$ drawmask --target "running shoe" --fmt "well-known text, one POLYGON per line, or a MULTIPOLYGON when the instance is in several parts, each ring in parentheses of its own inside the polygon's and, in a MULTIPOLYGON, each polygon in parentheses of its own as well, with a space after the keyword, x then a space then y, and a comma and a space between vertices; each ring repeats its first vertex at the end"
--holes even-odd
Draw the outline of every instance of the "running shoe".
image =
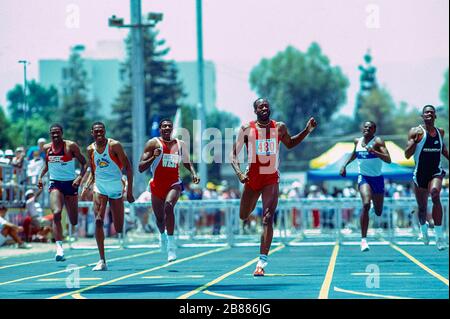
POLYGON ((366 240, 362 240, 361 243, 361 252, 366 252, 370 250, 369 246, 366 240))
POLYGON ((107 269, 106 263, 102 260, 99 260, 99 261, 96 265, 92 270, 93 271, 106 271, 107 269))
POLYGON ((447 247, 447 246, 446 242, 444 238, 438 238, 436 241, 436 245, 438 250, 441 251, 446 249, 447 247))
POLYGON ((257 266, 253 274, 253 276, 257 277, 262 276, 264 276, 264 268, 257 266))

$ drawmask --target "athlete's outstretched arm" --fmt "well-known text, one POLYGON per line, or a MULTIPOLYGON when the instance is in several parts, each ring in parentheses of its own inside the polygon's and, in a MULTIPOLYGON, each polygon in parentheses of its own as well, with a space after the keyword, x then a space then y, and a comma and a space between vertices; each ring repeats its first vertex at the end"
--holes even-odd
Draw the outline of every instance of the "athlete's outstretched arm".
POLYGON ((354 148, 350 156, 347 160, 343 166, 340 171, 340 174, 342 177, 346 177, 346 166, 350 164, 355 158, 356 160, 356 148, 358 141, 358 139, 355 139, 354 142, 354 148))
POLYGON ((73 184, 76 188, 77 187, 79 186, 84 175, 87 169, 87 162, 84 156, 81 152, 79 146, 75 143, 71 143, 69 147, 74 157, 77 158, 81 165, 81 168, 79 176, 74 180, 73 184))
POLYGON ((131 164, 120 142, 116 141, 111 145, 112 150, 115 154, 121 163, 123 164, 126 171, 127 179, 127 201, 132 204, 135 200, 133 194, 133 169, 131 164))
POLYGON ((289 149, 293 148, 299 144, 314 130, 317 125, 317 123, 313 117, 311 117, 308 121, 306 126, 304 130, 296 135, 292 137, 289 133, 287 128, 285 124, 281 122, 280 125, 280 130, 281 140, 285 146, 289 149))
POLYGON ((376 155, 382 160, 387 163, 391 163, 391 158, 384 141, 381 138, 377 137, 375 141, 375 144, 373 148, 369 147, 367 149, 368 152, 376 155))
POLYGON ((161 153, 162 151, 158 146, 155 140, 152 139, 148 141, 147 142, 144 148, 144 151, 141 157, 138 168, 140 173, 141 173, 147 170, 151 165, 157 156, 158 157, 161 153))
POLYGON ((443 129, 440 129, 441 133, 441 137, 443 142, 442 151, 443 156, 448 160, 449 160, 449 155, 448 150, 445 143, 444 142, 444 135, 445 133, 443 129))
POLYGON ((195 184, 199 184, 200 180, 196 172, 193 164, 190 159, 189 151, 186 146, 184 141, 180 141, 180 145, 181 149, 183 166, 190 171, 193 183, 195 184))
POLYGON ((417 129, 417 127, 413 127, 415 128, 411 128, 408 134, 408 139, 407 146, 405 150, 405 158, 408 159, 414 154, 417 144, 420 140, 420 135, 417 129))
POLYGON ((244 145, 248 140, 249 128, 248 124, 247 126, 242 126, 240 130, 236 141, 233 146, 232 152, 230 155, 231 164, 235 172, 241 183, 246 183, 248 180, 248 176, 241 171, 238 158, 240 153, 241 152, 244 145))

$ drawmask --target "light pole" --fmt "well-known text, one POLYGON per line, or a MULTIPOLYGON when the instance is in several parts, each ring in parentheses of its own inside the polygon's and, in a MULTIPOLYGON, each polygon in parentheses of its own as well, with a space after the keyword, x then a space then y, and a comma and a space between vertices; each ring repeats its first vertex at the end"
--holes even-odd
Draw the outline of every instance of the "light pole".
MULTIPOLYGON (((131 28, 132 40, 131 69, 132 99, 132 159, 134 171, 137 172, 139 163, 140 156, 147 138, 146 121, 144 71, 144 59, 142 37, 142 28, 154 27, 156 23, 162 20, 163 16, 161 13, 149 13, 147 17, 150 23, 141 23, 141 0, 130 0, 131 24, 124 24, 123 18, 117 18, 114 14, 109 20, 109 26, 121 28, 131 28)), ((145 188, 145 174, 136 174, 134 181, 134 187, 140 194, 145 188)))
POLYGON ((198 99, 197 116, 200 121, 200 127, 197 139, 199 144, 199 150, 200 154, 199 161, 199 172, 201 180, 200 184, 203 190, 205 189, 208 178, 206 163, 202 157, 203 147, 202 135, 205 129, 206 125, 204 89, 204 75, 203 52, 202 22, 202 0, 196 0, 197 33, 197 60, 198 82, 198 99))
POLYGON ((24 87, 23 91, 24 97, 23 109, 24 115, 24 142, 25 148, 28 144, 27 143, 28 136, 27 129, 27 107, 28 109, 27 100, 27 66, 31 63, 26 60, 20 60, 17 62, 23 64, 24 70, 24 87))

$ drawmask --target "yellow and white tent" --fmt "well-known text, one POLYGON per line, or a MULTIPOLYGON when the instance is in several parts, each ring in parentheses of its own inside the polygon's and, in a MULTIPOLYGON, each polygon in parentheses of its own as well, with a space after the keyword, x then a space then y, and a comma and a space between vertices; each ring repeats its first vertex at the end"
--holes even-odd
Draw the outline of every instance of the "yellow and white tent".
MULTIPOLYGON (((352 153, 354 147, 354 143, 350 142, 337 142, 334 146, 324 153, 317 157, 311 160, 309 163, 310 168, 315 169, 319 169, 325 166, 335 162, 342 158, 346 154, 352 153)), ((404 150, 390 140, 385 142, 387 148, 389 152, 393 163, 408 167, 414 167, 414 162, 413 158, 407 159, 404 156, 404 150)))

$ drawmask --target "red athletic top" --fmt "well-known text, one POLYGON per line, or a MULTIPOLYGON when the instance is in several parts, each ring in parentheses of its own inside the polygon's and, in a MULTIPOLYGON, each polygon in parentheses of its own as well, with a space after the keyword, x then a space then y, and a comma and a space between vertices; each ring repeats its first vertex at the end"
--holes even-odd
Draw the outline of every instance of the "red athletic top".
POLYGON ((279 165, 279 149, 280 139, 278 135, 278 130, 276 126, 276 121, 271 120, 267 127, 257 127, 255 121, 249 122, 250 129, 250 133, 248 137, 247 148, 248 152, 249 164, 247 168, 250 181, 250 183, 258 183, 259 186, 264 186, 267 184, 277 183, 279 179, 279 173, 278 169, 279 165))
POLYGON ((156 139, 162 150, 161 154, 154 160, 151 166, 151 170, 153 177, 150 182, 151 187, 166 186, 171 186, 180 182, 179 175, 179 164, 181 161, 181 157, 182 155, 180 143, 178 139, 175 139, 176 143, 170 149, 166 142, 160 138, 156 138, 156 139))

